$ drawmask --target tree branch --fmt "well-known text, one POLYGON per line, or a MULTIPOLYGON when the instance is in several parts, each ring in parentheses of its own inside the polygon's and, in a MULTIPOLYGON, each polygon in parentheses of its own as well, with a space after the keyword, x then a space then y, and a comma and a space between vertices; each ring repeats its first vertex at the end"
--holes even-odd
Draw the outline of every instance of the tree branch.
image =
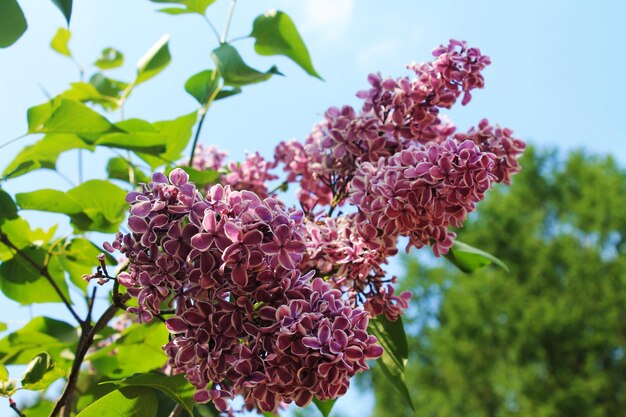
POLYGON ((81 334, 77 348, 77 350, 67 383, 62 394, 51 413, 49 417, 57 417, 64 407, 68 407, 75 388, 83 361, 90 348, 97 333, 103 329, 106 325, 115 315, 118 309, 123 309, 126 301, 130 298, 127 294, 120 295, 117 290, 120 286, 116 280, 113 287, 113 302, 101 316, 96 323, 92 326, 90 322, 85 322, 81 334))
POLYGON ((13 249, 20 256, 32 266, 48 281, 74 318, 75 318, 82 327, 85 321, 80 318, 72 306, 71 303, 63 293, 58 285, 45 267, 43 267, 38 263, 12 243, 4 233, 0 232, 0 242, 13 249))

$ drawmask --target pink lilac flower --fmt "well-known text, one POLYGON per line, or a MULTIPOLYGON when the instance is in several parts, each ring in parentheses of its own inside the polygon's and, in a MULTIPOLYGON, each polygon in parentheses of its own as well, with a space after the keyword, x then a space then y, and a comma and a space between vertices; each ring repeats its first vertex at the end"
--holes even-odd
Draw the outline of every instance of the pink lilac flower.
POLYGON ((200 171, 211 170, 219 171, 224 167, 226 158, 228 154, 227 152, 221 150, 215 146, 205 146, 202 144, 198 144, 195 151, 192 166, 195 169, 200 171))
POLYGON ((196 388, 195 399, 199 402, 213 402, 220 411, 231 411, 230 401, 238 394, 263 412, 273 412, 280 404, 294 402, 301 406, 308 404, 315 395, 321 399, 336 398, 346 392, 351 376, 368 368, 365 360, 378 358, 383 352, 375 337, 366 334, 368 315, 363 309, 353 307, 335 287, 315 277, 315 270, 305 274, 298 269, 304 258, 306 249, 303 213, 286 207, 273 197, 263 199, 253 192, 232 190, 230 186, 214 185, 203 198, 182 170, 176 168, 167 179, 163 174, 155 174, 151 183, 144 186, 142 192, 130 192, 126 200, 130 203, 129 234, 119 236, 109 249, 117 248, 131 261, 128 271, 119 275, 118 280, 138 302, 138 306, 128 310, 146 322, 164 306, 175 307, 176 314, 165 322, 173 337, 164 348, 169 357, 168 365, 174 373, 183 373, 196 388))
POLYGON ((452 138, 441 144, 431 143, 424 146, 413 146, 398 153, 387 161, 381 160, 375 165, 367 163, 362 164, 352 183, 351 201, 359 207, 361 219, 369 222, 386 233, 410 237, 410 244, 420 248, 432 242, 435 255, 446 253, 453 242, 454 234, 447 229, 451 226, 460 227, 470 211, 474 210, 476 203, 484 198, 484 194, 491 186, 495 179, 493 172, 494 164, 494 154, 482 152, 474 142, 468 140, 459 143, 452 138))

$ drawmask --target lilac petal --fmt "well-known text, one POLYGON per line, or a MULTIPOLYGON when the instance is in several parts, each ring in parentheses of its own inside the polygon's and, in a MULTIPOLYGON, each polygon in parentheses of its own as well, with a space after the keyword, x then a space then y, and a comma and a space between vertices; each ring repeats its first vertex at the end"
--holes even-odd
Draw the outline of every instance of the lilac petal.
POLYGON ((205 233, 201 233, 196 235, 191 238, 191 245, 196 249, 202 252, 207 251, 211 246, 214 240, 212 235, 205 233))
POLYGON ((132 231, 136 233, 144 233, 148 231, 149 229, 148 223, 142 218, 137 216, 130 216, 128 220, 128 225, 131 230, 132 231))

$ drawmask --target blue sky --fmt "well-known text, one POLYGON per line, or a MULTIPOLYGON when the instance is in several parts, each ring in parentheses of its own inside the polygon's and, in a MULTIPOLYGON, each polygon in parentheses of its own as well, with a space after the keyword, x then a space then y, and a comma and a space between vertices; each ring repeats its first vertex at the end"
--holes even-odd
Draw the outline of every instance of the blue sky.
MULTIPOLYGON (((233 159, 240 159, 246 150, 258 150, 269 157, 277 141, 293 138, 303 138, 329 105, 358 104, 355 92, 366 87, 366 75, 377 70, 388 75, 403 75, 408 62, 428 60, 432 49, 450 38, 464 39, 492 57, 493 64, 485 71, 486 89, 474 93, 472 103, 449 114, 462 130, 484 118, 514 129, 517 136, 534 144, 569 149, 583 147, 594 153, 613 154, 622 164, 626 164, 626 132, 623 102, 626 85, 621 79, 626 63, 624 52, 626 1, 552 0, 501 1, 329 0, 240 0, 234 15, 231 36, 247 35, 255 16, 273 7, 288 12, 301 30, 316 67, 326 82, 311 78, 284 57, 257 57, 252 51, 252 41, 244 40, 236 44, 249 64, 265 70, 275 63, 287 77, 276 77, 266 83, 245 88, 243 94, 217 103, 209 112, 200 142, 215 144, 229 151, 233 159)), ((122 69, 111 71, 111 76, 121 79, 133 78, 136 60, 165 33, 171 34, 172 63, 162 74, 136 89, 126 105, 126 117, 139 117, 154 121, 174 118, 195 110, 195 101, 183 91, 183 83, 191 75, 211 66, 210 51, 217 45, 206 23, 198 16, 171 16, 153 12, 156 5, 146 0, 75 0, 70 48, 88 74, 95 70, 91 64, 105 47, 112 46, 124 52, 127 61, 122 69)), ((79 76, 73 63, 47 47, 57 28, 65 24, 61 15, 49 1, 21 1, 30 26, 25 36, 13 47, 0 51, 0 144, 26 132, 25 109, 46 100, 43 90, 56 95, 79 76)), ((61 309, 48 305, 21 308, 0 295, 0 314, 14 329, 36 314, 70 319, 61 309)), ((37 171, 2 185, 11 193, 44 187, 64 189, 68 186, 57 176, 44 171, 37 171)), ((87 178, 102 177, 108 154, 104 152, 86 156, 87 178)), ((4 169, 22 146, 38 139, 30 137, 0 150, 0 168, 4 169)), ((67 220, 60 216, 25 213, 33 225, 44 226, 57 221, 67 230, 67 220)), ((209 10, 209 18, 221 29, 229 1, 218 0, 209 10)), ((58 167, 69 176, 76 174, 76 154, 62 155, 58 167)), ((110 119, 119 121, 119 114, 112 114, 110 119)))

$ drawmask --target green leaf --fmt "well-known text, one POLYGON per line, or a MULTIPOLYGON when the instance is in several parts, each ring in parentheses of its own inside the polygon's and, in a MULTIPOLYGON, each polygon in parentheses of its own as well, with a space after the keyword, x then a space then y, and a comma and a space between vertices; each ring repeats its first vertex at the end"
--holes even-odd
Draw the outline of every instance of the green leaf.
POLYGON ((49 169, 56 170, 56 165, 59 155, 64 152, 74 149, 93 149, 74 134, 51 134, 45 136, 37 142, 24 148, 7 167, 1 175, 6 179, 15 178, 37 169, 49 169))
POLYGON ((0 3, 0 48, 5 48, 10 46, 16 42, 21 37, 28 27, 25 17, 22 10, 16 0, 2 0, 0 3))
POLYGON ((65 214, 70 216, 74 225, 80 230, 87 230, 107 232, 115 232, 125 216, 127 206, 125 202, 126 191, 108 181, 102 180, 90 180, 64 193, 57 190, 47 189, 24 193, 18 193, 15 198, 22 209, 34 210, 65 214))
POLYGON ((245 63, 236 49, 232 46, 227 44, 223 44, 212 52, 212 58, 216 65, 226 85, 238 87, 268 80, 274 74, 282 75, 274 65, 266 72, 259 71, 249 66, 245 63))
POLYGON ((0 382, 4 382, 8 381, 9 375, 8 371, 5 366, 4 364, 0 363, 0 382))
MULTIPOLYGON (((190 77, 185 84, 185 90, 197 100, 202 105, 206 104, 209 98, 214 91, 217 85, 217 74, 214 79, 213 76, 214 70, 205 70, 190 77)), ((242 91, 239 87, 234 87, 229 89, 223 88, 219 91, 214 100, 217 100, 229 97, 238 94, 242 91)))
POLYGON ((25 210, 34 210, 43 211, 66 214, 73 214, 82 212, 82 207, 76 200, 64 192, 51 189, 43 189, 30 192, 16 194, 16 200, 19 206, 25 210))
POLYGON ((193 417, 220 417, 221 414, 215 407, 211 402, 206 404, 195 404, 193 410, 193 417))
POLYGON ((29 417, 48 417, 52 411, 54 407, 55 403, 49 400, 44 399, 40 399, 37 403, 26 408, 22 409, 24 414, 29 417))
POLYGON ((321 413, 324 417, 328 417, 336 401, 337 400, 328 400, 324 401, 317 399, 319 398, 314 397, 313 402, 317 408, 321 413))
POLYGON ((102 94, 106 96, 113 97, 119 97, 122 91, 127 88, 128 84, 122 81, 112 79, 107 77, 101 73, 95 73, 90 79, 90 83, 102 94))
POLYGON ((67 29, 63 28, 59 28, 56 33, 52 40, 50 45, 52 49, 59 53, 68 57, 72 56, 71 52, 69 49, 68 44, 71 37, 71 32, 67 29))
POLYGON ((136 153, 139 157, 149 164, 152 169, 154 169, 165 164, 174 163, 182 157, 182 153, 186 148, 192 135, 192 130, 196 122, 198 114, 195 111, 173 120, 154 122, 153 125, 159 132, 167 137, 166 152, 155 156, 143 153, 136 153))
POLYGON ((138 70, 135 82, 136 85, 146 81, 160 73, 171 61, 171 57, 168 45, 169 35, 164 35, 161 39, 154 44, 151 48, 139 61, 137 65, 138 70))
MULTIPOLYGON (((5 262, 0 265, 0 288, 7 297, 18 302, 23 305, 45 302, 61 302, 61 300, 55 291, 53 291, 50 283, 42 276, 40 271, 27 261, 21 256, 14 256, 13 258, 5 262)), ((63 271, 51 262, 47 269, 56 284, 68 300, 69 298, 68 288, 63 271)), ((47 256, 47 252, 40 248, 23 248, 21 251, 43 269, 45 260, 47 256)))
POLYGON ((208 7, 216 1, 214 0, 151 0, 152 2, 157 3, 165 3, 176 4, 185 7, 181 8, 176 7, 157 10, 161 12, 174 15, 179 14, 194 13, 204 15, 208 7))
POLYGON ((160 322, 151 325, 141 324, 132 325, 122 333, 121 337, 110 345, 91 354, 87 357, 99 374, 114 378, 123 378, 161 368, 167 362, 167 357, 161 348, 168 341, 168 333, 165 327, 160 322))
POLYGON ((384 350, 383 356, 378 359, 377 363, 383 373, 394 387, 403 397, 409 406, 414 410, 414 408, 409 391, 404 380, 404 373, 405 367, 408 357, 408 345, 404 328, 401 318, 395 321, 390 321, 384 316, 379 316, 375 319, 370 320, 368 329, 370 333, 376 336, 384 350))
POLYGON ((43 350, 47 351, 55 360, 57 363, 61 360, 58 356, 62 351, 67 350, 73 352, 74 346, 78 340, 78 334, 76 329, 68 323, 47 317, 36 317, 23 327, 12 333, 0 340, 0 361, 6 364, 23 364, 27 363, 37 354, 43 350))
POLYGON ((0 224, 6 219, 17 219, 17 207, 15 203, 9 194, 5 191, 0 188, 0 224))
POLYGON ((321 77, 314 68, 308 51, 295 25, 290 17, 282 11, 271 10, 262 15, 258 16, 254 22, 252 32, 250 36, 256 39, 255 46, 255 50, 258 54, 266 56, 275 55, 284 55, 291 59, 309 74, 320 79, 321 77))
POLYGON ((448 260, 462 271, 466 273, 472 273, 492 263, 497 265, 509 273, 508 267, 501 260, 486 252, 459 241, 457 239, 453 245, 445 256, 448 260))
POLYGON ((64 375, 63 371, 55 367, 54 362, 51 357, 47 352, 42 352, 37 355, 28 365, 22 377, 21 383, 23 388, 30 390, 41 390, 47 388, 52 383, 64 375))
POLYGON ((58 8, 61 11, 65 18, 68 25, 68 27, 70 22, 72 11, 72 5, 73 1, 71 0, 52 0, 52 1, 58 8))
POLYGON ((164 393, 179 404, 191 415, 193 414, 193 407, 195 403, 193 396, 195 389, 185 378, 183 374, 179 374, 174 376, 167 376, 163 374, 154 372, 137 375, 120 381, 108 381, 103 384, 114 384, 120 388, 124 387, 135 386, 147 387, 159 390, 164 393))
POLYGON ((0 322, 0 332, 6 331, 7 329, 8 328, 6 323, 0 322))
POLYGON ((87 407, 76 416, 79 417, 100 417, 104 416, 111 417, 155 417, 157 412, 157 399, 153 389, 142 387, 126 387, 112 392, 104 396, 87 407))
POLYGON ((27 114, 29 129, 29 133, 67 133, 80 134, 103 133, 121 131, 101 115, 83 104, 77 101, 61 98, 56 98, 49 102, 29 109, 27 114))
POLYGON ((125 201, 126 191, 108 181, 102 180, 89 180, 74 188, 68 191, 67 194, 79 203, 83 209, 82 213, 71 215, 73 224, 80 230, 87 230, 116 233, 120 224, 124 219, 128 207, 125 201))
POLYGON ((101 55, 98 59, 94 64, 96 66, 101 69, 105 70, 112 69, 122 66, 124 62, 124 55, 119 51, 113 48, 110 47, 103 49, 101 55))
POLYGON ((130 119, 117 123, 115 126, 127 133, 115 133, 107 134, 102 136, 94 142, 97 145, 123 149, 146 153, 153 155, 158 155, 166 152, 166 147, 168 140, 167 136, 161 133, 150 123, 139 119, 130 119))
POLYGON ((108 177, 112 179, 118 179, 133 184, 150 182, 150 178, 138 167, 134 164, 121 157, 114 157, 109 160, 106 167, 108 177), (134 177, 131 182, 131 172, 134 177))

